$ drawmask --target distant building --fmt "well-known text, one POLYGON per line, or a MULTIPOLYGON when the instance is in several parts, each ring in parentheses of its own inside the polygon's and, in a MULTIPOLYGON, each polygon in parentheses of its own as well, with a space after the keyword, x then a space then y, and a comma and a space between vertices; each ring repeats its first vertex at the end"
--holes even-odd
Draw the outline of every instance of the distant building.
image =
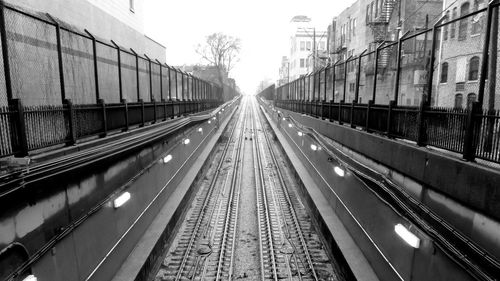
POLYGON ((319 68, 325 66, 328 58, 324 56, 321 57, 318 55, 327 50, 327 31, 316 30, 311 23, 311 19, 306 16, 295 16, 290 23, 290 54, 289 58, 290 70, 290 81, 298 78, 301 76, 313 71, 313 68, 319 68))
POLYGON ((46 0, 42 1, 38 0, 5 0, 7 2, 20 7, 39 12, 51 14, 54 17, 81 30, 86 29, 97 37, 108 41, 112 39, 118 44, 126 48, 133 48, 138 54, 147 54, 152 58, 165 62, 166 54, 165 47, 145 35, 144 28, 144 0, 46 0))
POLYGON ((280 86, 281 85, 283 85, 290 81, 289 73, 290 69, 290 66, 289 61, 287 56, 283 56, 282 58, 281 65, 279 71, 279 79, 277 84, 280 86))

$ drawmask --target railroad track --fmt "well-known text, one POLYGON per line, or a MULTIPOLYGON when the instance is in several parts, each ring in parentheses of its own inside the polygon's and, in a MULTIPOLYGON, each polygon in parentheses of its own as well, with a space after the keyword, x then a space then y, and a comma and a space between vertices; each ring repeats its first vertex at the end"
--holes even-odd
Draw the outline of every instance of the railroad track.
POLYGON ((187 220, 186 227, 179 240, 173 256, 164 266, 166 267, 162 280, 195 280, 211 277, 227 279, 231 273, 232 259, 225 256, 232 255, 234 246, 234 233, 236 226, 239 196, 239 169, 241 165, 241 149, 244 136, 245 108, 243 105, 238 119, 232 127, 208 187, 203 189, 201 194, 197 197, 189 219, 187 220), (224 165, 231 162, 231 167, 224 165))
POLYGON ((280 168, 280 158, 275 154, 274 146, 253 100, 243 99, 237 119, 231 129, 218 161, 212 167, 213 173, 208 172, 210 183, 201 188, 195 199, 179 234, 162 266, 161 274, 157 274, 156 280, 233 280, 237 279, 254 280, 338 280, 331 262, 327 255, 307 213, 306 207, 301 203, 296 189, 290 189, 291 177, 290 171, 280 168), (248 244, 239 245, 238 230, 242 223, 238 213, 241 193, 243 168, 245 162, 247 171, 253 170, 255 185, 245 186, 254 189, 255 197, 250 204, 255 213, 255 233, 256 241, 252 242, 258 256, 253 260, 256 270, 260 275, 241 275, 241 264, 247 261, 237 260, 235 251, 248 249, 248 244))

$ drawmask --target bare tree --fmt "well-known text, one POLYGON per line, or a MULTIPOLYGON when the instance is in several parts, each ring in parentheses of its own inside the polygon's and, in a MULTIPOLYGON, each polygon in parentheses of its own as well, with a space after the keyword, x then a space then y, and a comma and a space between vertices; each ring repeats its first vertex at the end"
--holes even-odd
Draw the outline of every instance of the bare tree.
POLYGON ((224 81, 224 76, 230 72, 238 60, 238 56, 240 49, 240 39, 221 33, 214 33, 207 36, 206 41, 202 44, 198 44, 196 51, 203 59, 211 65, 216 67, 219 75, 218 79, 220 84, 222 85, 224 81))

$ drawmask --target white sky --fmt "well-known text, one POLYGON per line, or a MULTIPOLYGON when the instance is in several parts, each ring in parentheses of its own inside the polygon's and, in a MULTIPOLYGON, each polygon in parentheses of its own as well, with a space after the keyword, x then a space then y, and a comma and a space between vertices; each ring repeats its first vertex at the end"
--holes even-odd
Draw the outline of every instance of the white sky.
POLYGON ((321 30, 325 30, 334 17, 356 0, 255 0, 251 1, 231 0, 145 0, 145 33, 155 40, 166 46, 168 64, 177 65, 201 63, 200 57, 195 51, 195 46, 204 41, 206 36, 215 32, 220 32, 240 38, 242 43, 242 49, 240 53, 240 60, 230 74, 244 93, 253 94, 258 86, 259 82, 267 78, 275 81, 278 77, 278 72, 282 56, 289 56, 289 45, 288 30, 290 19, 296 15, 305 15, 311 18, 315 26, 321 30))

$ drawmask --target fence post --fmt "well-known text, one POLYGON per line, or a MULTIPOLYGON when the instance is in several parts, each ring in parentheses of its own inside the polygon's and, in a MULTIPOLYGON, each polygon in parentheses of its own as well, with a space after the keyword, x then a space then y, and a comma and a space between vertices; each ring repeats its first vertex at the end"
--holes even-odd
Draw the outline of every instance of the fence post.
POLYGON ((136 81, 137 101, 139 102, 142 100, 140 96, 140 85, 139 68, 139 58, 137 53, 131 48, 130 49, 134 55, 136 59, 136 81))
POLYGON ((149 83, 150 97, 150 101, 153 101, 154 97, 153 95, 152 84, 152 79, 151 64, 151 60, 145 53, 144 55, 148 61, 148 65, 149 79, 149 83))
MULTIPOLYGON (((493 0, 488 3, 487 12, 487 19, 485 35, 484 43, 482 53, 481 69, 478 93, 478 101, 481 107, 483 104, 486 78, 488 70, 489 50, 490 43, 491 31, 493 8, 493 3, 498 1, 493 0)), ((472 160, 474 157, 472 154, 472 160)), ((497 13, 499 11, 494 11, 497 13)), ((498 6, 497 9, 500 9, 498 6)))
POLYGON ((397 103, 393 100, 389 102, 388 110, 387 125, 387 131, 386 133, 387 137, 391 138, 391 129, 392 119, 391 121, 393 108, 397 103))
POLYGON ((67 145, 73 145, 75 144, 77 139, 75 130, 76 126, 75 121, 75 116, 74 107, 70 99, 66 99, 62 102, 66 105, 68 112, 68 121, 69 129, 68 136, 67 145))
POLYGON ((12 136, 12 143, 16 143, 19 145, 17 153, 15 153, 15 157, 22 157, 27 156, 29 151, 28 147, 27 134, 24 116, 24 108, 20 99, 11 99, 12 108, 16 111, 15 120, 15 129, 11 130, 11 134, 17 133, 17 136, 12 136), (17 142, 15 141, 17 138, 17 142))
POLYGON ((129 117, 128 106, 127 99, 122 99, 121 102, 123 103, 124 107, 124 112, 125 126, 124 131, 128 131, 129 129, 129 117))
POLYGON ((5 5, 4 0, 0 0, 0 33, 2 49, 2 54, 3 62, 6 93, 9 104, 10 104, 13 98, 12 91, 12 86, 10 73, 10 69, 9 52, 7 36, 5 20, 5 5))
POLYGON ((121 51, 119 46, 112 40, 111 39, 112 44, 116 47, 117 51, 117 62, 118 66, 119 90, 119 100, 122 101, 123 99, 122 78, 121 80, 122 75, 121 68, 121 51))
POLYGON ((60 26, 59 22, 54 19, 53 19, 51 15, 47 13, 46 15, 54 22, 56 29, 56 37, 57 47, 58 63, 59 77, 61 92, 61 101, 67 100, 66 99, 65 88, 64 71, 62 53, 62 46, 61 41, 60 26))
MULTIPOLYGON (((430 105, 431 103, 432 89, 432 82, 433 78, 435 57, 437 42, 437 25, 446 17, 444 16, 443 16, 433 25, 432 32, 431 54, 428 72, 427 88, 426 105, 430 105)), ((423 43, 426 44, 426 42, 423 43)))
POLYGON ((475 158, 476 144, 474 140, 475 135, 476 121, 476 116, 481 110, 482 104, 477 101, 472 103, 472 106, 470 110, 468 110, 467 120, 463 146, 463 159, 469 161, 474 161, 475 158))
POLYGON ((96 39, 89 31, 85 29, 85 32, 91 37, 92 41, 93 57, 94 71, 95 89, 96 101, 99 102, 100 98, 99 86, 98 73, 98 65, 97 56, 96 39))
POLYGON ((417 136, 417 145, 420 146, 425 146, 426 140, 426 129, 424 119, 425 110, 427 106, 427 101, 423 98, 420 103, 418 116, 417 123, 417 129, 418 127, 417 136))
POLYGON ((140 99, 139 102, 141 105, 141 123, 140 127, 144 127, 145 125, 145 105, 143 99, 140 99))
POLYGON ((373 100, 369 100, 367 106, 366 114, 365 129, 368 132, 370 132, 369 125, 369 120, 371 109, 372 105, 373 107, 374 102, 373 100))
POLYGON ((99 137, 106 137, 107 133, 107 121, 106 106, 105 102, 103 99, 99 99, 98 102, 98 103, 101 107, 102 111, 102 117, 103 129, 103 133, 99 135, 101 136, 99 137))

